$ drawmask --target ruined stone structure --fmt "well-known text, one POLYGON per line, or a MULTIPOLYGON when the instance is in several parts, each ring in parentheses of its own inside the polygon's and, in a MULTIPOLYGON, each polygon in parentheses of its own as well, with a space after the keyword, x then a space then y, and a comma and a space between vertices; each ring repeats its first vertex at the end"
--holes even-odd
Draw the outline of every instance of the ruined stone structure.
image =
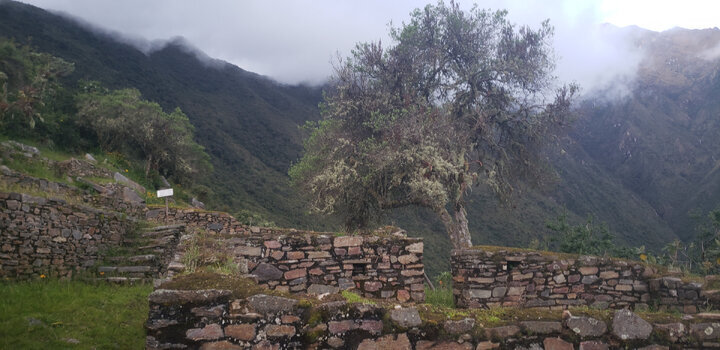
MULTIPOLYGON (((424 283, 423 246, 422 239, 406 237, 402 231, 382 235, 360 236, 338 236, 333 233, 324 233, 287 229, 252 227, 239 224, 232 216, 222 213, 188 209, 182 210, 171 209, 169 222, 179 223, 208 232, 205 240, 212 240, 218 255, 228 256, 241 265, 240 270, 256 276, 258 283, 271 289, 285 292, 318 294, 338 292, 352 287, 369 297, 402 301, 424 302, 424 283)), ((187 247, 181 246, 168 269, 177 272, 184 270, 183 255, 187 247)), ((147 216, 165 222, 164 209, 150 210, 147 216)))
POLYGON ((0 192, 0 277, 22 278, 36 278, 42 275, 68 277, 76 270, 83 270, 96 265, 100 252, 105 246, 118 245, 131 223, 121 213, 100 210, 85 206, 71 204, 59 199, 48 199, 25 194, 0 192))
POLYGON ((483 308, 503 306, 539 307, 564 309, 573 306, 588 306, 619 309, 623 308, 646 309, 649 305, 661 309, 671 309, 686 313, 694 313, 707 307, 709 302, 702 292, 702 283, 692 282, 683 282, 680 278, 658 275, 656 269, 644 263, 623 260, 590 256, 570 256, 561 257, 552 253, 498 248, 494 251, 478 249, 456 250, 452 251, 452 271, 454 278, 454 295, 457 307, 470 308, 483 308))
POLYGON ((485 326, 471 316, 455 320, 447 316, 433 316, 422 306, 385 307, 377 305, 336 301, 310 303, 306 300, 260 294, 246 297, 234 297, 231 290, 174 290, 158 289, 149 296, 150 312, 146 327, 148 331, 146 349, 168 349, 175 348, 213 350, 222 349, 353 349, 433 350, 447 349, 470 350, 495 349, 616 349, 620 348, 649 349, 689 348, 695 349, 720 347, 720 324, 711 322, 683 321, 650 323, 626 309, 611 312, 608 319, 598 319, 590 316, 548 315, 542 319, 512 320, 501 326, 485 326))

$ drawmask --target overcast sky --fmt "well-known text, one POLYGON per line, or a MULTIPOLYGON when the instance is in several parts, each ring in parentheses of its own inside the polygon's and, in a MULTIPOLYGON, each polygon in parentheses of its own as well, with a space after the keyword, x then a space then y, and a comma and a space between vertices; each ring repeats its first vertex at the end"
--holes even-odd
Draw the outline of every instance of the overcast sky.
MULTIPOLYGON (((425 5, 430 1, 400 0, 283 0, 22 0, 28 3, 53 11, 60 11, 82 19, 92 24, 130 37, 153 41, 182 36, 209 56, 230 62, 244 69, 268 76, 284 83, 322 83, 332 73, 331 60, 337 53, 346 57, 356 43, 381 39, 387 41, 388 23, 397 25, 408 18, 411 10, 425 5)), ((578 81, 587 91, 620 77, 631 77, 641 54, 614 32, 600 24, 609 23, 620 26, 635 25, 659 32, 677 26, 688 28, 711 28, 720 26, 720 0, 677 0, 478 0, 481 8, 508 9, 512 22, 536 27, 547 17, 556 28, 555 47, 559 57, 558 74, 563 81, 578 81)), ((458 0, 462 7, 470 9, 472 2, 458 0)))

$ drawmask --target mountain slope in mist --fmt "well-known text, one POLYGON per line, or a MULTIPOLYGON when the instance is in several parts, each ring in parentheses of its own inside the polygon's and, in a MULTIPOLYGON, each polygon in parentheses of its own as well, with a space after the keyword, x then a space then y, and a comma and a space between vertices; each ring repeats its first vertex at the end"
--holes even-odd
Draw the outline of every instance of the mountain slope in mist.
POLYGON ((653 207, 659 216, 682 239, 691 239, 694 227, 689 215, 695 212, 703 214, 720 205, 720 98, 720 49, 720 29, 690 30, 676 28, 660 33, 646 31, 635 33, 637 45, 645 52, 630 96, 609 103, 591 99, 584 104, 582 118, 572 136, 602 169, 621 181, 624 186, 653 207))
POLYGON ((321 97, 321 89, 301 86, 285 86, 221 61, 208 61, 181 40, 172 41, 146 55, 136 48, 106 34, 92 31, 74 21, 28 5, 7 1, 0 1, 0 34, 75 63, 76 70, 69 79, 75 81, 82 79, 99 81, 111 88, 135 87, 139 89, 145 98, 156 101, 169 111, 178 105, 188 116, 195 127, 198 140, 211 156, 215 171, 201 181, 210 189, 203 199, 214 208, 220 208, 235 213, 241 209, 252 210, 281 225, 308 225, 313 221, 304 214, 304 207, 287 184, 287 167, 300 155, 302 138, 298 125, 318 117, 317 105, 321 97))

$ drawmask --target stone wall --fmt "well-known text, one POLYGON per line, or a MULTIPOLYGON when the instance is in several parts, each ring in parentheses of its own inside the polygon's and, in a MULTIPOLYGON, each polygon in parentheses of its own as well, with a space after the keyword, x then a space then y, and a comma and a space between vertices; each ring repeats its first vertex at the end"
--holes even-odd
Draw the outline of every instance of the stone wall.
MULTIPOLYGON (((323 233, 290 229, 244 226, 228 214, 194 209, 180 209, 170 208, 168 218, 165 218, 165 207, 147 211, 147 219, 168 223, 182 223, 188 227, 202 229, 206 246, 211 239, 216 256, 228 256, 241 265, 240 270, 256 276, 259 283, 271 289, 295 293, 309 293, 313 294, 334 293, 344 289, 355 288, 365 296, 402 301, 424 301, 424 289, 423 241, 419 238, 410 238, 404 235, 404 231, 398 230, 381 235, 359 236, 337 236, 333 233, 323 233)), ((188 236, 169 267, 170 271, 179 272, 185 269, 183 251, 195 242, 188 236)))
MULTIPOLYGON (((0 183, 10 187, 14 190, 24 190, 42 192, 49 196, 64 197, 70 198, 85 205, 112 211, 119 211, 133 217, 143 217, 147 209, 144 203, 140 200, 131 201, 127 199, 127 192, 132 190, 125 186, 118 184, 108 184, 104 186, 97 186, 96 184, 92 190, 85 190, 72 186, 39 178, 34 177, 0 166, 0 183)), ((135 198, 139 199, 138 195, 134 194, 135 198)), ((79 179, 80 183, 84 180, 79 179)))
POLYGON ((145 213, 146 219, 169 224, 185 224, 187 227, 196 228, 220 234, 241 235, 248 235, 252 233, 260 233, 261 228, 248 226, 239 222, 232 216, 226 213, 220 212, 208 211, 197 209, 187 209, 169 208, 167 218, 165 214, 165 207, 152 207, 145 213))
POLYGON ((627 308, 640 309, 654 306, 660 309, 673 309, 687 313, 696 313, 698 309, 707 307, 709 301, 702 296, 702 283, 684 282, 677 277, 658 276, 656 269, 644 263, 591 256, 570 256, 560 257, 547 252, 519 251, 492 248, 496 251, 478 249, 454 250, 451 254, 454 282, 453 292, 457 307, 470 308, 485 308, 497 306, 510 306, 560 308, 564 309, 573 306, 587 305, 600 308, 627 308))
POLYGON ((35 197, 25 194, 0 192, 0 277, 23 278, 37 277, 41 275, 69 277, 74 270, 81 270, 93 266, 98 259, 98 254, 106 245, 117 245, 131 224, 121 213, 100 210, 80 205, 69 204, 63 200, 35 197))
POLYGON ((698 319, 692 321, 673 319, 651 322, 626 309, 606 312, 601 316, 576 315, 553 313, 531 319, 515 317, 502 325, 487 326, 477 321, 480 316, 468 311, 465 317, 459 319, 434 313, 424 306, 385 307, 378 305, 334 301, 322 302, 260 294, 237 297, 229 290, 176 290, 158 289, 149 296, 150 310, 146 324, 147 336, 146 349, 157 349, 318 349, 471 350, 494 349, 628 349, 713 348, 720 347, 720 324, 698 319))

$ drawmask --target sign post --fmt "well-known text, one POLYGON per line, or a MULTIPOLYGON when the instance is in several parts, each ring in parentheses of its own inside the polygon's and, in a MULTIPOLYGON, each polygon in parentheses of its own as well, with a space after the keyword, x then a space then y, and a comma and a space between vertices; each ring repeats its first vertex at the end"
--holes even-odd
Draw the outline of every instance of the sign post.
POLYGON ((165 215, 165 221, 168 222, 169 210, 168 198, 173 195, 173 190, 174 189, 171 188, 167 189, 161 189, 157 191, 157 197, 160 198, 165 197, 166 210, 165 215))

